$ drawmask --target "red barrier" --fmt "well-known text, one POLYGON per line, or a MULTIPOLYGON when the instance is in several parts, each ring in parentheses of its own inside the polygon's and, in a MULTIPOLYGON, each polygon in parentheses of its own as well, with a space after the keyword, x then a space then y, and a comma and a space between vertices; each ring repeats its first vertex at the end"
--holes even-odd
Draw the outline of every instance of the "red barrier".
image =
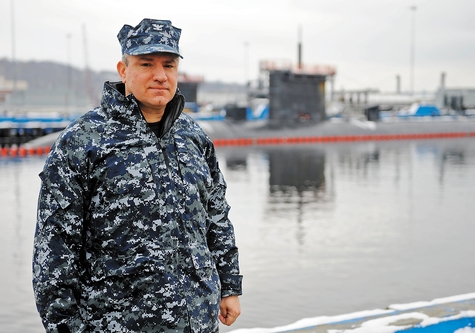
POLYGON ((17 147, 10 147, 9 154, 10 156, 14 157, 16 156, 18 151, 17 147))
POLYGON ((0 157, 22 157, 33 156, 38 155, 36 156, 41 156, 45 154, 48 154, 50 150, 50 147, 46 147, 26 148, 21 146, 19 147, 13 146, 11 147, 4 147, 0 148, 0 157))
MULTIPOLYGON (((242 146, 265 145, 297 144, 314 143, 331 143, 346 142, 369 141, 409 140, 435 139, 452 138, 462 138, 464 137, 471 138, 475 137, 475 132, 447 132, 445 133, 413 133, 360 135, 342 135, 295 137, 273 137, 251 138, 219 138, 213 140, 215 146, 242 146)), ((0 150, 0 157, 12 157, 41 156, 50 152, 50 147, 25 148, 21 146, 19 147, 2 147, 0 150)))
POLYGON ((316 143, 331 143, 346 142, 369 141, 412 140, 438 139, 447 138, 475 137, 475 132, 454 132, 452 133, 411 133, 389 134, 355 135, 339 135, 321 136, 299 137, 275 137, 253 138, 221 139, 215 139, 214 142, 215 146, 225 146, 264 145, 291 144, 316 143))

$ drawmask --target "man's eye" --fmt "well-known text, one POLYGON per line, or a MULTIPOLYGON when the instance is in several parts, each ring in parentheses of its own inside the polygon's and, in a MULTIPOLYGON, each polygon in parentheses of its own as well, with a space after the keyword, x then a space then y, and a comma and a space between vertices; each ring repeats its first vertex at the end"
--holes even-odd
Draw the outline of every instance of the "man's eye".
POLYGON ((149 67, 152 65, 149 63, 142 63, 141 66, 145 67, 149 67))

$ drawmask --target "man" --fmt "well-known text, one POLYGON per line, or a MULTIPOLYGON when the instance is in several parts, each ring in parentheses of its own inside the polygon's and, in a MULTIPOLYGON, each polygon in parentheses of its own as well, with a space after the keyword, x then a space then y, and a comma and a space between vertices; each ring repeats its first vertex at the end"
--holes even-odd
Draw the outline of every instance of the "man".
POLYGON ((118 34, 123 56, 116 68, 123 82, 105 82, 101 105, 78 119, 63 132, 53 146, 40 175, 42 182, 39 196, 37 226, 35 236, 33 266, 33 283, 38 310, 47 332, 219 332, 219 321, 230 326, 240 314, 239 298, 242 278, 239 274, 238 254, 232 225, 228 218, 229 207, 225 199, 226 184, 220 171, 212 142, 192 119, 183 113, 184 98, 177 89, 178 68, 180 55, 178 44, 181 30, 171 25, 170 21, 145 19, 135 27, 125 25, 118 34))

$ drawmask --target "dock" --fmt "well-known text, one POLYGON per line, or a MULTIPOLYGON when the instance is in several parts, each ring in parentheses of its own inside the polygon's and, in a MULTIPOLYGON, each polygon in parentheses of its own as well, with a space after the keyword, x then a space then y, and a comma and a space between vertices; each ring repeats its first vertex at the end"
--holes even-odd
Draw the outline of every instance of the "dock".
POLYGON ((326 316, 303 319, 290 325, 268 329, 240 329, 229 332, 232 333, 331 333, 394 333, 398 332, 413 333, 462 333, 475 332, 475 293, 461 295, 437 299, 427 302, 419 302, 404 304, 393 304, 384 309, 379 309, 334 316, 326 316))

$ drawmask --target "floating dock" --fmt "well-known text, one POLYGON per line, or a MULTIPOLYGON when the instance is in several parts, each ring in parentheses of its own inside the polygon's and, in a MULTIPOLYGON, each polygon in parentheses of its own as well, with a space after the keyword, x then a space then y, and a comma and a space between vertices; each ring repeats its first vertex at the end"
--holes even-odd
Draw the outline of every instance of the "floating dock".
POLYGON ((420 302, 405 304, 394 304, 385 309, 379 309, 334 316, 326 316, 304 319, 290 325, 268 329, 260 328, 234 330, 229 333, 347 333, 394 333, 398 332, 411 333, 470 333, 475 332, 475 293, 436 299, 429 302, 420 302))

